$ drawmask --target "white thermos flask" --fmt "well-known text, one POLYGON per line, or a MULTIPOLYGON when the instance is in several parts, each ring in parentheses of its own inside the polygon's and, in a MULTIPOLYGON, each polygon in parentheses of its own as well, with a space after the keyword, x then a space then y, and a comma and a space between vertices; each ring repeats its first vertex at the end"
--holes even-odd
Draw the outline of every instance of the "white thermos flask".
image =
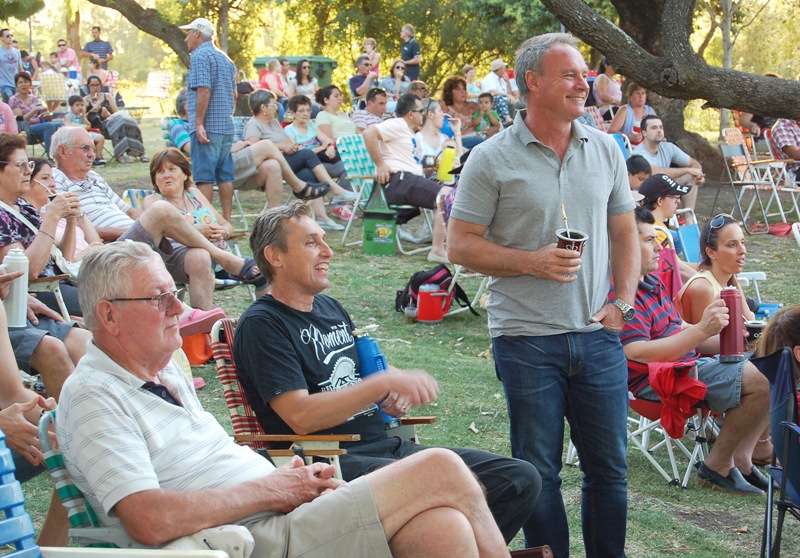
POLYGON ((26 327, 27 323, 27 300, 29 265, 29 261, 23 249, 14 248, 10 250, 4 258, 2 268, 5 273, 12 273, 19 270, 24 271, 21 276, 12 281, 9 293, 3 302, 4 304, 8 322, 8 327, 26 327))

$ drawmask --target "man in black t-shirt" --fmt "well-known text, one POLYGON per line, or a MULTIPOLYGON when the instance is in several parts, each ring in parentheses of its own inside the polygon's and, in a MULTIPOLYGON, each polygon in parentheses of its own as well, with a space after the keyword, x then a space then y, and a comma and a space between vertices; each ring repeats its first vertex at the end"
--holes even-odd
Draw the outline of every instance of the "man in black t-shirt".
MULTIPOLYGON (((251 232, 251 247, 259 268, 269 279, 271 292, 261 297, 241 316, 234 340, 234 359, 238 369, 241 386, 264 429, 271 433, 334 433, 361 434, 361 441, 347 444, 348 453, 339 459, 344 479, 351 480, 399 459, 427 448, 387 434, 376 401, 381 401, 384 413, 402 418, 412 406, 426 405, 438 395, 437 382, 424 371, 402 371, 390 365, 388 371, 362 378, 359 373, 359 361, 352 332, 354 325, 344 308, 335 300, 321 293, 329 286, 329 265, 333 253, 325 240, 325 233, 314 221, 309 207, 303 201, 290 205, 279 206, 259 215, 251 232)), ((530 514, 540 491, 540 477, 535 468, 527 462, 478 450, 449 448, 461 457, 486 488, 487 502, 506 541, 510 541, 530 514)))

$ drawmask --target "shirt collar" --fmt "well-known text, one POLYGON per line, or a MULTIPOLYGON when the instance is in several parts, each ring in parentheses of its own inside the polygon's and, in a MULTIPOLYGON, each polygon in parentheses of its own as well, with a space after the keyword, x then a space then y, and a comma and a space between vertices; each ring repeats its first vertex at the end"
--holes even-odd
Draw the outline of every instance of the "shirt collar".
POLYGON ((653 274, 648 274, 643 277, 639 282, 639 289, 643 290, 652 295, 656 293, 660 290, 661 284, 660 280, 653 274))
MULTIPOLYGON (((526 145, 533 143, 543 143, 536 138, 524 122, 525 117, 527 113, 527 109, 522 109, 518 111, 514 121, 513 130, 520 142, 526 145)), ((576 121, 572 121, 572 144, 575 141, 580 141, 581 145, 589 142, 589 136, 586 130, 586 126, 576 121)))

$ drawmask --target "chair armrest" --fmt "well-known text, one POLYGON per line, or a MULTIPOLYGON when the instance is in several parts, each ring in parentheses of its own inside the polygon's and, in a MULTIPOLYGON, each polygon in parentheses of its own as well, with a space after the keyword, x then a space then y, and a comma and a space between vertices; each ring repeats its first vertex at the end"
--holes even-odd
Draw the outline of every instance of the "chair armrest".
POLYGON ((349 435, 344 434, 342 435, 282 435, 260 434, 242 434, 234 436, 237 441, 253 441, 276 442, 291 442, 312 441, 335 442, 349 442, 360 441, 361 436, 357 434, 349 435))
MULTIPOLYGON (((311 449, 303 448, 303 454, 307 456, 327 457, 331 457, 344 455, 348 454, 346 449, 311 449)), ((292 457, 297 454, 294 450, 290 449, 276 450, 268 449, 267 452, 271 457, 292 457)))
POLYGON ((436 423, 439 419, 437 417, 429 416, 424 416, 420 417, 405 417, 401 419, 401 425, 407 425, 411 426, 413 425, 432 424, 436 423))
POLYGON ((511 558, 553 558, 553 553, 551 548, 547 545, 543 546, 535 547, 511 552, 511 558))
POLYGON ((40 277, 33 279, 29 279, 29 290, 35 290, 30 288, 31 285, 47 285, 56 282, 64 281, 68 281, 71 277, 67 274, 62 274, 49 277, 40 277))

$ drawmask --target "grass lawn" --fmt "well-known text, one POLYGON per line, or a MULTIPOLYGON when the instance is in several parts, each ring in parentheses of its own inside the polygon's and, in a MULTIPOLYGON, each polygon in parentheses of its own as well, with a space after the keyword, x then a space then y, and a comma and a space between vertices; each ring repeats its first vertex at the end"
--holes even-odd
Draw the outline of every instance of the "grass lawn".
MULTIPOLYGON (((395 291, 402 288, 413 272, 431 267, 424 255, 389 257, 364 256, 361 247, 342 248, 341 233, 331 233, 328 239, 336 253, 331 266, 331 286, 327 293, 339 299, 349 311, 357 325, 378 324, 377 337, 389 361, 402 368, 424 368, 436 377, 443 393, 436 403, 415 413, 438 416, 438 423, 420 428, 423 443, 435 445, 463 445, 510 455, 507 411, 500 382, 495 378, 485 314, 477 318, 464 312, 437 325, 408 324, 394 309, 395 291)), ((629 511, 627 553, 632 557, 690 556, 695 557, 750 557, 758 554, 765 499, 738 497, 710 490, 692 479, 687 490, 669 486, 634 449, 629 450, 629 511)), ((747 271, 764 270, 770 279, 762 289, 762 297, 790 304, 800 301, 797 283, 800 249, 793 239, 781 239, 770 235, 750 236, 747 271)), ((580 471, 566 466, 563 472, 563 490, 572 533, 572 556, 584 555, 580 533, 580 471)), ((140 163, 123 165, 113 162, 100 171, 116 191, 150 187, 147 165, 140 163)), ((204 405, 230 430, 230 422, 213 365, 193 369, 208 385, 198 393, 204 405)), ((25 485, 30 510, 38 527, 49 500, 50 479, 41 477, 25 485)), ((241 288, 215 294, 215 302, 231 316, 238 316, 249 304, 248 294, 241 288)), ((142 125, 149 155, 163 145, 157 118, 144 118, 142 125)), ((796 523, 788 520, 784 538, 784 556, 800 556, 800 531, 796 523)), ((709 183, 700 192, 697 215, 703 223, 711 215, 716 186, 709 183)), ((254 213, 263 205, 263 194, 246 193, 241 200, 254 213)), ((720 193, 720 205, 729 212, 732 201, 729 191, 720 193)), ((463 284, 468 294, 474 294, 478 279, 463 284)))

